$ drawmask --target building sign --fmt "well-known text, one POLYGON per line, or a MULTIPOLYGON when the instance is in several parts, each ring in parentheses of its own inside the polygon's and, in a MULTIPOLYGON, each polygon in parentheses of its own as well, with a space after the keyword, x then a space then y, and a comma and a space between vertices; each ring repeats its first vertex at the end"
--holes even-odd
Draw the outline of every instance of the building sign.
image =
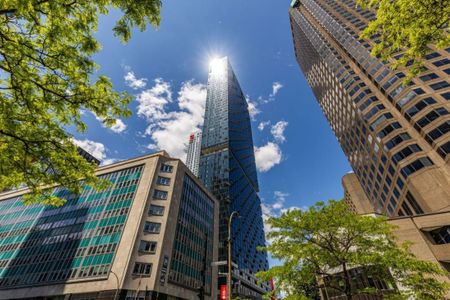
POLYGON ((166 255, 165 254, 163 261, 163 262, 160 273, 160 285, 163 286, 165 284, 167 271, 169 262, 169 257, 166 255))
POLYGON ((221 285, 220 288, 220 299, 222 300, 226 300, 227 298, 227 285, 221 285))

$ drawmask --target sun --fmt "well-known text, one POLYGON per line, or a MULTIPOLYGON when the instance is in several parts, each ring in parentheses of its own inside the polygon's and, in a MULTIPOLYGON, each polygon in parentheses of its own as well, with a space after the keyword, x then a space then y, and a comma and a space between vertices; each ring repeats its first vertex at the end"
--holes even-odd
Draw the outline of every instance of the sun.
POLYGON ((211 59, 209 63, 210 71, 212 74, 217 75, 224 73, 224 72, 226 69, 226 57, 222 57, 224 58, 215 58, 211 59))

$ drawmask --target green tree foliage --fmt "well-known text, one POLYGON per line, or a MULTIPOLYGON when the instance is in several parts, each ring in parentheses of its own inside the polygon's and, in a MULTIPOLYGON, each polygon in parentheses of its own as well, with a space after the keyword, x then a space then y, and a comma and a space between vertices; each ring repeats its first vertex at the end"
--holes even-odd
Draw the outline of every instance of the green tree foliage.
POLYGON ((61 204, 62 200, 51 196, 41 187, 57 184, 65 186, 73 192, 79 192, 81 188, 80 178, 86 183, 97 187, 101 185, 94 175, 95 167, 79 156, 65 128, 72 127, 81 132, 86 131, 86 125, 81 119, 81 110, 88 110, 100 117, 106 125, 113 126, 119 116, 128 116, 132 113, 126 108, 131 99, 128 94, 115 92, 110 81, 107 77, 96 74, 98 68, 91 56, 100 50, 100 45, 93 35, 97 28, 99 14, 107 14, 109 9, 120 9, 123 13, 113 29, 114 33, 121 41, 126 42, 130 39, 132 27, 138 27, 142 32, 148 23, 158 27, 160 20, 160 0, 145 0, 141 1, 127 0, 0 0, 0 190, 14 188, 24 184, 30 188, 32 192, 24 201, 29 202, 39 202, 56 205, 61 204))
POLYGON ((375 280, 383 281, 389 286, 395 287, 397 282, 407 289, 390 294, 387 298, 400 299, 408 299, 411 295, 417 299, 442 299, 449 287, 438 277, 447 275, 441 267, 434 263, 418 260, 408 249, 408 244, 398 246, 393 232, 393 228, 384 217, 363 216, 352 213, 343 201, 330 201, 326 204, 320 202, 305 211, 299 210, 291 210, 278 217, 269 218, 268 223, 273 227, 267 237, 273 242, 265 248, 273 257, 281 260, 283 265, 272 267, 269 271, 259 273, 260 277, 265 280, 274 278, 278 289, 284 291, 289 299, 313 299, 317 296, 310 290, 315 279, 328 290, 344 295, 349 299, 359 294, 376 294, 380 292, 372 288, 358 288, 350 274, 351 269, 357 267, 365 270, 366 274, 375 280))
POLYGON ((393 64, 394 69, 400 66, 404 66, 409 62, 413 63, 409 68, 408 79, 416 75, 421 72, 425 54, 430 52, 429 45, 434 45, 440 49, 450 46, 449 26, 450 6, 450 0, 356 0, 359 4, 366 8, 368 7, 376 10, 376 17, 362 33, 362 38, 369 38, 373 35, 379 34, 379 39, 381 41, 372 48, 372 54, 381 56, 384 60, 392 59, 393 53, 399 50, 405 50, 404 56, 393 64))

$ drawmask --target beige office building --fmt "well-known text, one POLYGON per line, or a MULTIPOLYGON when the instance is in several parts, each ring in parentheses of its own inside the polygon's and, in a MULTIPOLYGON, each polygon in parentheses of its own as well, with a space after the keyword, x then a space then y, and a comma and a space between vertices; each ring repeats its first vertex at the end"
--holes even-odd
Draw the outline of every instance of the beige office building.
POLYGON ((424 63, 424 72, 405 86, 403 81, 408 71, 406 67, 394 71, 389 66, 403 56, 400 50, 388 63, 370 55, 370 49, 377 41, 377 35, 368 41, 359 39, 359 34, 375 16, 373 11, 363 9, 353 0, 293 0, 289 11, 296 58, 316 98, 351 165, 365 194, 376 212, 392 216, 402 216, 450 210, 450 204, 450 61, 450 48, 440 50, 432 45, 424 63))
POLYGON ((97 168, 98 176, 112 183, 106 190, 98 191, 86 186, 80 195, 75 195, 60 187, 55 188, 53 193, 68 200, 63 207, 45 207, 41 205, 24 206, 21 202, 21 196, 28 192, 24 189, 0 194, 0 299, 193 299, 198 299, 198 294, 203 292, 205 299, 216 299, 217 272, 211 263, 217 259, 218 230, 218 203, 181 161, 170 157, 164 151, 97 168))
MULTIPOLYGON (((437 263, 450 273, 450 210, 447 211, 441 211, 411 216, 399 216, 390 218, 388 222, 396 226, 395 233, 399 244, 408 241, 412 242, 410 250, 420 259, 437 263)), ((375 214, 368 199, 364 193, 363 189, 354 173, 349 173, 344 176, 342 180, 345 193, 345 200, 351 209, 358 214, 375 214)), ((441 279, 450 282, 448 276, 441 279)))

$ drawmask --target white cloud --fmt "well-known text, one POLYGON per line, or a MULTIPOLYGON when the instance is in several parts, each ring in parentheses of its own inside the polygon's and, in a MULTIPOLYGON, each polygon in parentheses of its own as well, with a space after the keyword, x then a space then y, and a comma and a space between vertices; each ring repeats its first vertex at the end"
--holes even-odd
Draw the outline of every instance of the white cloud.
POLYGON ((120 161, 120 159, 114 158, 107 158, 103 160, 101 164, 102 166, 107 165, 113 164, 114 163, 120 161))
POLYGON ((109 128, 113 131, 117 133, 120 133, 124 131, 127 127, 127 125, 120 119, 116 119, 116 124, 109 128))
MULTIPOLYGON (((274 217, 275 215, 271 206, 267 204, 262 202, 261 205, 262 215, 264 227, 264 230, 265 234, 266 234, 272 231, 272 229, 271 225, 267 222, 270 217, 274 217)), ((269 239, 268 241, 267 239, 266 242, 270 243, 269 239)))
POLYGON ((283 86, 284 85, 279 82, 273 82, 272 85, 272 91, 269 95, 268 98, 261 96, 258 97, 258 102, 261 104, 266 104, 275 100, 275 98, 279 91, 283 86))
POLYGON ((102 118, 98 116, 93 113, 96 119, 102 123, 102 127, 107 128, 111 130, 116 133, 120 133, 126 130, 127 126, 121 119, 117 119, 114 121, 116 121, 114 125, 110 127, 106 126, 103 122, 104 118, 102 118))
POLYGON ((282 214, 293 210, 301 210, 305 211, 309 208, 306 206, 301 207, 295 206, 290 206, 292 207, 284 208, 280 209, 280 213, 282 214))
POLYGON ((154 86, 142 92, 137 96, 138 106, 138 115, 145 118, 149 124, 144 134, 151 137, 152 141, 147 147, 152 150, 165 150, 172 156, 184 160, 186 155, 186 144, 189 134, 198 129, 202 125, 206 99, 206 86, 203 84, 196 84, 192 80, 183 83, 177 95, 176 102, 179 110, 168 112, 166 106, 170 103, 174 102, 172 98, 172 89, 170 84, 159 78, 154 80, 154 86))
POLYGON ((271 133, 276 141, 280 143, 286 142, 285 141, 286 139, 284 135, 284 132, 288 124, 288 122, 284 121, 280 121, 271 127, 271 133))
POLYGON ((138 103, 138 110, 137 112, 139 116, 144 117, 150 122, 157 121, 168 117, 165 111, 165 107, 168 103, 172 102, 172 96, 171 87, 169 83, 164 81, 161 77, 154 80, 155 85, 151 88, 143 91, 139 94, 136 99, 138 103))
POLYGON ((275 191, 274 193, 275 203, 271 206, 275 209, 282 209, 284 205, 284 203, 286 199, 289 195, 289 193, 287 193, 279 191, 275 191))
POLYGON ((280 163, 282 158, 282 154, 281 150, 278 145, 272 142, 268 142, 267 144, 261 147, 255 147, 255 154, 256 166, 259 172, 266 172, 276 165, 280 163))
POLYGON ((82 148, 101 161, 102 161, 107 158, 106 157, 106 147, 101 143, 86 139, 82 140, 73 139, 73 143, 78 146, 82 148))
POLYGON ((256 102, 252 100, 247 96, 246 97, 247 102, 248 106, 248 110, 250 115, 251 120, 255 120, 257 115, 261 113, 260 108, 259 110, 258 106, 257 102, 256 102))
POLYGON ((260 122, 258 126, 258 130, 263 131, 266 126, 270 125, 270 121, 265 121, 267 122, 260 122))
MULTIPOLYGON (((264 229, 266 234, 274 230, 267 222, 267 220, 271 217, 279 217, 282 212, 292 208, 285 208, 284 206, 286 199, 289 195, 290 194, 285 192, 279 191, 275 191, 273 195, 274 200, 272 203, 262 202, 261 205, 262 212, 264 225, 264 229)), ((268 243, 271 243, 271 240, 267 240, 268 243)))
POLYGON ((275 97, 278 92, 283 86, 280 82, 273 82, 272 87, 272 94, 271 92, 270 97, 275 97))
POLYGON ((129 71, 124 75, 125 82, 128 86, 134 89, 140 89, 145 87, 147 83, 147 79, 145 78, 143 78, 137 79, 133 71, 129 71))

